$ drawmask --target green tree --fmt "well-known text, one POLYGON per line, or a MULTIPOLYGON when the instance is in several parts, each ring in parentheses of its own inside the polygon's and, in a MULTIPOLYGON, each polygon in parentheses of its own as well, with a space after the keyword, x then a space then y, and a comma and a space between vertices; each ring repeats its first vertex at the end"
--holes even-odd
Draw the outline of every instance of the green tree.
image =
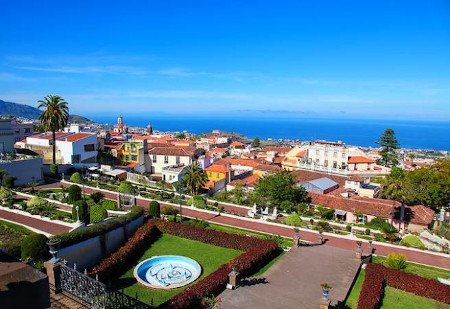
POLYGON ((78 183, 78 184, 82 182, 82 178, 80 173, 78 172, 76 172, 72 174, 70 178, 70 182, 77 183, 78 183))
POLYGON ((95 205, 90 208, 90 222, 92 223, 96 223, 100 222, 106 218, 108 217, 107 210, 101 205, 95 205))
POLYGON ((14 188, 15 184, 15 180, 18 178, 8 175, 7 175, 5 179, 5 181, 4 186, 8 188, 14 188))
POLYGON ((184 133, 179 133, 174 136, 174 137, 178 139, 186 139, 186 134, 184 133))
POLYGON ((252 142, 251 146, 253 147, 251 148, 258 148, 262 145, 261 144, 259 137, 255 137, 252 142))
POLYGON ((77 220, 77 206, 78 208, 78 217, 80 221, 86 224, 89 224, 90 220, 90 210, 88 205, 86 201, 82 200, 77 200, 74 204, 72 208, 72 216, 73 220, 77 220))
POLYGON ((3 184, 4 177, 7 175, 7 171, 3 169, 0 169, 0 186, 4 185, 3 184))
POLYGON ((408 186, 406 185, 405 178, 405 173, 401 168, 394 167, 391 172, 391 174, 387 177, 385 182, 382 185, 382 195, 392 200, 397 201, 401 203, 401 208, 400 221, 404 221, 405 206, 406 198, 408 190, 408 186))
POLYGON ((161 211, 160 210, 160 206, 159 202, 155 201, 151 201, 149 204, 149 207, 148 214, 150 217, 159 218, 160 218, 161 211))
POLYGON ((237 184, 234 189, 229 192, 233 195, 234 202, 238 204, 243 204, 245 197, 245 192, 244 192, 242 184, 237 184))
POLYGON ((91 194, 90 197, 93 201, 96 204, 103 200, 104 198, 104 194, 101 192, 95 192, 91 194))
POLYGON ((288 201, 294 204, 308 201, 308 196, 306 190, 302 187, 296 185, 293 175, 286 171, 281 171, 267 176, 259 180, 256 185, 253 195, 253 199, 260 205, 267 205, 279 207, 283 201, 288 201))
POLYGON ((382 148, 379 153, 381 157, 377 162, 379 164, 383 166, 390 167, 396 166, 399 164, 396 151, 400 146, 395 134, 394 130, 389 128, 390 129, 386 129, 377 142, 382 148))
POLYGON ((71 185, 68 189, 68 199, 69 203, 74 203, 82 198, 82 192, 81 188, 77 185, 71 185))
POLYGON ((135 193, 134 192, 134 188, 132 184, 130 182, 126 181, 122 181, 120 184, 118 189, 120 193, 131 194, 135 193))
POLYGON ((187 173, 184 177, 183 180, 186 184, 187 187, 189 191, 192 195, 197 195, 200 191, 205 185, 207 181, 207 177, 205 172, 196 164, 192 163, 187 173))
POLYGON ((52 95, 48 95, 42 100, 38 101, 39 105, 38 106, 39 109, 43 108, 44 110, 38 119, 42 122, 41 123, 45 130, 51 131, 52 135, 53 158, 52 162, 56 165, 56 132, 63 129, 67 125, 69 116, 69 112, 68 103, 64 99, 59 96, 52 95))
POLYGON ((49 249, 47 244, 48 238, 42 234, 32 233, 24 238, 21 245, 21 256, 22 260, 27 261, 25 260, 31 259, 35 262, 41 262, 46 261, 49 257, 49 249))

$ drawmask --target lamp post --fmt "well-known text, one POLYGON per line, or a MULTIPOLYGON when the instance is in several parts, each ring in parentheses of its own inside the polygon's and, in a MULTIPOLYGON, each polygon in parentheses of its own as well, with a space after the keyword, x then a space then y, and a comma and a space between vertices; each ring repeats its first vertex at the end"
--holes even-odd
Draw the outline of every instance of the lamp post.
POLYGON ((181 183, 179 180, 177 184, 177 188, 179 195, 179 205, 180 219, 181 224, 182 222, 182 198, 183 200, 182 189, 181 183))

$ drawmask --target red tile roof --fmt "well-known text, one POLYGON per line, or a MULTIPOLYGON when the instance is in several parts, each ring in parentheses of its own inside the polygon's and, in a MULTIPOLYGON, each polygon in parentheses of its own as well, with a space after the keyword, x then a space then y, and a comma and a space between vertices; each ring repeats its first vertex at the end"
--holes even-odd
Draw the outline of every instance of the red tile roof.
POLYGON ((231 171, 230 168, 227 167, 223 165, 214 164, 205 169, 207 170, 206 171, 222 173, 225 174, 230 172, 231 171))
MULTIPOLYGON (((52 138, 52 133, 50 132, 44 132, 46 133, 37 134, 27 137, 29 138, 42 139, 47 140, 51 140, 52 138)), ((62 136, 69 134, 70 133, 64 132, 56 132, 55 135, 56 139, 57 139, 62 136)))
POLYGON ((348 164, 368 163, 375 163, 375 161, 366 157, 360 156, 352 156, 348 158, 348 164))
POLYGON ((409 217, 410 223, 426 226, 430 225, 432 223, 435 213, 433 210, 422 205, 417 205, 419 206, 413 206, 407 207, 410 209, 411 213, 409 217))
POLYGON ((75 133, 67 136, 62 136, 57 139, 58 141, 71 142, 75 142, 84 139, 88 137, 95 136, 95 134, 91 133, 75 133))
POLYGON ((154 147, 149 150, 148 154, 153 155, 157 155, 178 156, 186 156, 193 157, 194 155, 195 148, 189 147, 179 147, 173 146, 165 147, 157 146, 159 147, 154 147))
POLYGON ((233 147, 237 147, 241 148, 245 147, 245 144, 241 142, 235 141, 231 143, 232 148, 233 147))
POLYGON ((301 183, 321 178, 326 177, 331 179, 339 184, 342 188, 345 184, 346 177, 342 176, 328 174, 319 172, 303 170, 297 170, 292 172, 292 174, 294 177, 297 183, 301 183))
POLYGON ((229 183, 231 186, 235 186, 239 184, 243 185, 241 186, 254 187, 259 180, 261 178, 256 174, 252 174, 252 175, 245 177, 245 178, 233 180, 233 181, 229 183))
POLYGON ((274 152, 282 154, 284 154, 288 152, 293 149, 291 147, 275 146, 267 146, 263 148, 262 147, 261 152, 274 152))
POLYGON ((215 164, 227 165, 228 164, 238 166, 244 166, 253 167, 253 168, 260 164, 258 161, 250 159, 244 159, 228 158, 224 158, 215 162, 215 164))
POLYGON ((266 171, 273 172, 280 171, 281 169, 281 167, 275 165, 265 164, 259 164, 254 168, 255 170, 266 171))

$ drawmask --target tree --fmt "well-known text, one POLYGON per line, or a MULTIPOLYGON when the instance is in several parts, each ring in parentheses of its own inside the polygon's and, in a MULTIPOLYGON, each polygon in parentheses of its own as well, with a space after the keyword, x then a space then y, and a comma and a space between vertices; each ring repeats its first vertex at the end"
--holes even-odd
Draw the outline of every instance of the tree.
POLYGON ((9 188, 13 188, 15 185, 15 180, 18 178, 8 175, 7 175, 5 179, 5 184, 4 182, 5 187, 9 188))
POLYGON ((67 125, 69 116, 69 111, 68 104, 62 97, 53 95, 49 95, 38 101, 39 105, 38 106, 39 109, 43 108, 44 110, 39 118, 44 129, 48 131, 51 131, 52 135, 53 159, 53 164, 56 164, 56 132, 63 129, 67 125))
POLYGON ((186 139, 186 134, 184 133, 179 133, 175 135, 174 138, 181 139, 186 139))
POLYGON ((107 210, 101 205, 95 205, 90 208, 90 222, 93 223, 97 223, 102 221, 108 217, 107 210))
POLYGON ((7 175, 7 171, 3 169, 0 169, 0 186, 4 185, 3 184, 4 177, 7 175))
POLYGON ((48 238, 42 234, 32 233, 24 238, 21 245, 21 257, 23 261, 31 259, 35 262, 41 262, 46 261, 49 257, 49 249, 47 244, 48 238))
POLYGON ((294 204, 297 204, 303 202, 307 202, 308 198, 306 190, 302 187, 296 185, 293 175, 287 171, 281 171, 267 176, 259 180, 256 185, 253 196, 255 201, 259 204, 264 205, 269 205, 279 207, 283 201, 288 201, 294 204))
POLYGON ((78 208, 78 219, 82 222, 86 224, 89 224, 90 220, 90 214, 89 207, 86 201, 82 200, 77 200, 74 204, 72 208, 72 216, 73 220, 77 220, 77 206, 78 208))
POLYGON ((118 190, 120 193, 129 194, 133 194, 134 192, 134 188, 132 184, 130 182, 126 181, 122 181, 119 186, 118 190))
POLYGON ((151 201, 149 204, 149 207, 148 214, 150 217, 159 218, 160 218, 160 206, 159 202, 155 201, 151 201))
POLYGON ((382 135, 379 139, 377 143, 382 147, 381 151, 379 153, 381 157, 377 162, 379 164, 383 166, 389 167, 393 167, 399 164, 396 151, 400 146, 393 129, 386 129, 382 135))
POLYGON ((68 189, 68 199, 69 203, 74 203, 82 198, 82 192, 81 188, 77 185, 71 185, 68 189))
POLYGON ((91 194, 90 197, 94 202, 96 204, 97 204, 102 200, 104 199, 104 194, 101 192, 95 192, 91 194))
POLYGON ((253 147, 251 148, 259 148, 261 145, 259 137, 255 137, 252 142, 251 146, 253 147))
POLYGON ((79 172, 76 172, 72 174, 70 178, 70 182, 77 183, 78 183, 78 184, 82 182, 82 178, 79 172))
POLYGON ((207 177, 205 172, 197 165, 194 163, 192 163, 186 175, 184 176, 183 181, 185 182, 188 189, 192 195, 197 195, 200 191, 205 185, 207 181, 207 177))

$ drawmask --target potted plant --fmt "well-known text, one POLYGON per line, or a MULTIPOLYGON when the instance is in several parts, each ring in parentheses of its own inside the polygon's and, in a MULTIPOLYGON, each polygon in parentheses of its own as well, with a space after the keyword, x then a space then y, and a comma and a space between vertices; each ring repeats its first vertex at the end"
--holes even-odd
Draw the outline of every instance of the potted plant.
POLYGON ((56 262, 60 259, 57 257, 57 253, 60 248, 61 240, 58 236, 52 236, 47 242, 48 247, 49 245, 49 251, 52 256, 52 259, 50 259, 54 262, 56 262))
POLYGON ((322 292, 322 296, 324 301, 329 301, 329 292, 332 288, 332 286, 331 286, 327 283, 321 283, 322 292))

